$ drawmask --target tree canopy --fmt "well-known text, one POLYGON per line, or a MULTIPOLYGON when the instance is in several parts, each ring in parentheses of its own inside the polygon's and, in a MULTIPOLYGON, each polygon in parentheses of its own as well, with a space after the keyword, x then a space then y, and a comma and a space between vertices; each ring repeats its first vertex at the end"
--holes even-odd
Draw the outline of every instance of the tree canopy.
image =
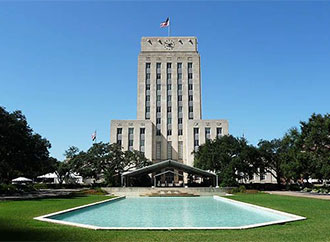
POLYGON ((120 185, 120 178, 121 173, 134 169, 143 167, 152 164, 150 161, 145 158, 144 154, 138 151, 123 151, 119 145, 99 142, 100 143, 94 143, 86 152, 82 151, 77 154, 78 150, 76 148, 70 147, 66 154, 68 154, 68 162, 73 172, 77 172, 85 178, 91 178, 97 180, 104 178, 106 183, 112 186, 116 186, 120 185), (69 151, 74 151, 73 153, 69 151))
POLYGON ((247 144, 246 138, 236 138, 231 135, 227 135, 213 140, 209 140, 204 144, 200 145, 198 151, 194 153, 195 157, 194 166, 205 170, 209 170, 219 174, 220 184, 224 186, 232 186, 237 184, 239 180, 246 178, 258 171, 255 168, 259 158, 256 148, 247 144))
POLYGON ((49 149, 51 145, 49 141, 33 131, 28 124, 26 118, 21 111, 15 111, 11 113, 7 111, 2 107, 0 107, 0 182, 8 183, 14 178, 18 176, 23 176, 33 178, 37 176, 48 172, 52 170, 54 166, 54 160, 49 157, 49 149))

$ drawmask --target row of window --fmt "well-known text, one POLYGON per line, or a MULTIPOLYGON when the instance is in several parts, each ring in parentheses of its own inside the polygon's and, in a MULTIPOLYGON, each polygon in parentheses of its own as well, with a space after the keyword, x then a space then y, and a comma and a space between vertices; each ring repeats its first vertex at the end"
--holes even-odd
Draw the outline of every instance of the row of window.
MULTIPOLYGON (((171 77, 172 79, 171 73, 171 69, 172 67, 171 63, 167 63, 167 95, 168 93, 167 100, 167 134, 168 136, 172 135, 172 131, 171 124, 172 124, 171 105, 172 83, 171 77)), ((171 147, 170 150, 172 150, 171 147)), ((170 157, 169 159, 171 159, 170 157)))
MULTIPOLYGON (((134 128, 128 128, 128 150, 132 151, 133 150, 134 140, 134 128)), ((145 151, 145 128, 140 128, 140 146, 139 144, 140 151, 144 153, 145 151)), ((117 139, 116 143, 121 146, 122 146, 122 128, 117 128, 117 133, 116 137, 117 139)))
MULTIPOLYGON (((161 141, 157 141, 156 144, 156 160, 161 160, 161 155, 162 151, 161 149, 162 145, 161 141)), ((179 141, 178 144, 178 160, 182 160, 183 158, 183 141, 179 141)), ((171 141, 167 141, 167 159, 172 159, 172 152, 173 146, 172 148, 172 143, 171 141)))
POLYGON ((183 128, 182 121, 183 121, 181 117, 182 117, 182 81, 182 63, 177 63, 177 87, 178 91, 177 95, 178 103, 178 136, 183 135, 183 128))
POLYGON ((161 92, 161 63, 156 63, 156 91, 157 89, 156 96, 156 135, 159 136, 161 135, 161 117, 160 119, 161 113, 161 92))
MULTIPOLYGON (((177 92, 178 108, 178 115, 179 119, 177 123, 182 124, 182 104, 182 63, 177 63, 177 86, 178 94, 177 92), (181 118, 181 123, 179 122, 181 118)), ((156 119, 161 116, 161 63, 156 63, 156 119)), ((193 80, 192 64, 190 61, 188 64, 188 89, 189 93, 188 98, 188 118, 191 119, 193 118, 193 89, 192 78, 193 80)), ((167 63, 166 67, 167 87, 167 115, 171 117, 171 106, 172 92, 171 94, 172 86, 172 63, 167 63)), ((146 63, 146 101, 145 118, 150 120, 150 73, 151 63, 146 63)), ((161 120, 158 120, 156 130, 156 135, 161 135, 161 120)), ((171 123, 167 123, 167 135, 172 135, 171 123)), ((183 130, 182 125, 179 124, 178 135, 183 135, 183 130)))

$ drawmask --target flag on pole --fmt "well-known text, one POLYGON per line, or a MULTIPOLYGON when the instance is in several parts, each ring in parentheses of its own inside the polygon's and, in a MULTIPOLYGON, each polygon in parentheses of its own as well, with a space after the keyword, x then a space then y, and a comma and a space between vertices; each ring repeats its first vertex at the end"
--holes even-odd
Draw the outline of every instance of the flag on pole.
POLYGON ((170 21, 168 16, 167 18, 164 22, 163 21, 160 25, 161 28, 168 27, 170 25, 170 21))
POLYGON ((91 134, 92 141, 95 141, 96 139, 96 129, 92 135, 91 134))

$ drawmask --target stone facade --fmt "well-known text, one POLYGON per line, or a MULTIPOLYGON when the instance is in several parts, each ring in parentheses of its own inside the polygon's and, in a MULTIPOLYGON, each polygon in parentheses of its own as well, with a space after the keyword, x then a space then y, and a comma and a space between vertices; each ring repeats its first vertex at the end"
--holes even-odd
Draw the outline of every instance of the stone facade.
POLYGON ((228 121, 223 119, 217 120, 202 120, 201 99, 201 81, 200 58, 197 47, 197 37, 143 37, 141 40, 141 51, 138 57, 137 102, 137 120, 111 120, 110 143, 120 143, 124 150, 133 149, 143 151, 146 157, 154 162, 170 159, 176 160, 192 166, 194 158, 192 152, 207 139, 213 139, 219 136, 228 134, 228 121))

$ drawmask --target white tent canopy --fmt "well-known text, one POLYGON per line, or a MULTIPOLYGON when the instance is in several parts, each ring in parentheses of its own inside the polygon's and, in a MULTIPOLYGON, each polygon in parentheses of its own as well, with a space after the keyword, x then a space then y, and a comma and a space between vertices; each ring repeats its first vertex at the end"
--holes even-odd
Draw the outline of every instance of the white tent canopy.
POLYGON ((22 177, 17 177, 19 178, 12 179, 12 183, 21 183, 28 182, 32 182, 32 180, 28 178, 22 177))

